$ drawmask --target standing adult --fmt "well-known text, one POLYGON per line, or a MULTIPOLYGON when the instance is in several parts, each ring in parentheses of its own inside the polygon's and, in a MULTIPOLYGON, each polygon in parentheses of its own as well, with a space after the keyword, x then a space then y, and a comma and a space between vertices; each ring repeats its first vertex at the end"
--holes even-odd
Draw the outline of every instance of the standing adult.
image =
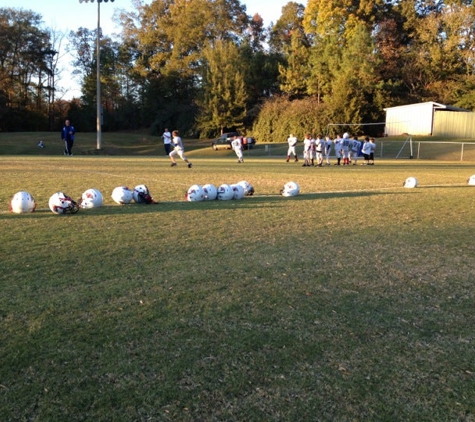
POLYGON ((164 145, 165 153, 168 157, 172 149, 172 136, 168 128, 165 128, 163 135, 162 134, 164 145))
POLYGON ((65 147, 64 151, 64 155, 67 156, 71 156, 73 155, 72 150, 74 142, 75 132, 75 128, 71 125, 70 120, 65 120, 65 124, 62 130, 61 134, 61 138, 64 142, 65 147))
POLYGON ((174 157, 177 155, 184 161, 187 163, 189 169, 190 168, 192 167, 192 163, 188 160, 184 154, 184 146, 183 144, 178 130, 174 130, 172 133, 173 137, 172 141, 174 148, 170 153, 169 156, 172 162, 171 165, 172 167, 177 165, 176 161, 174 157))
POLYGON ((231 146, 236 154, 236 155, 238 159, 238 163, 243 163, 243 152, 242 147, 243 149, 242 142, 242 138, 239 136, 234 136, 232 143, 231 141, 231 146))
POLYGON ((298 162, 298 157, 296 151, 296 147, 298 140, 293 134, 290 134, 287 141, 288 141, 288 148, 286 162, 290 162, 289 161, 292 154, 295 162, 298 162))

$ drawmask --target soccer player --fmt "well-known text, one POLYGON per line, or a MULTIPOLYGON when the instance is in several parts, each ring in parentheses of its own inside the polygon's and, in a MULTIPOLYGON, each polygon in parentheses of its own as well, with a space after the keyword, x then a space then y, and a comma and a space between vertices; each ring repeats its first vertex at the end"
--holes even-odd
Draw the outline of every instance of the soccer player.
POLYGON ((172 167, 177 165, 176 161, 174 157, 177 155, 184 161, 187 163, 189 169, 190 168, 192 167, 192 163, 185 157, 184 152, 184 147, 178 130, 174 130, 172 133, 173 137, 172 141, 174 149, 169 153, 169 156, 172 162, 171 165, 172 167))
POLYGON ((232 143, 231 141, 231 146, 235 152, 238 159, 238 163, 243 163, 242 141, 242 138, 238 136, 234 136, 232 143))
POLYGON ((348 133, 344 133, 343 136, 342 143, 341 141, 342 147, 343 165, 349 165, 350 161, 350 145, 351 139, 350 141, 350 136, 348 133))
POLYGON ((304 144, 304 149, 303 154, 304 158, 304 162, 303 166, 309 166, 313 165, 313 154, 314 142, 310 133, 305 135, 304 144))
POLYGON ((296 137, 292 134, 290 134, 288 140, 287 139, 289 147, 288 148, 286 162, 289 162, 291 154, 292 155, 294 156, 294 161, 297 162, 298 162, 298 158, 296 152, 296 146, 298 141, 296 137))
POLYGON ((342 149, 342 139, 340 135, 338 134, 335 139, 334 141, 335 147, 335 154, 337 159, 337 163, 334 165, 341 165, 342 149))
POLYGON ((364 158, 364 162, 363 165, 365 165, 369 164, 369 160, 371 149, 371 145, 369 141, 369 137, 365 137, 362 149, 362 153, 364 158))
POLYGON ((374 165, 374 154, 376 147, 375 140, 374 138, 370 138, 369 141, 371 148, 370 153, 369 160, 368 164, 370 165, 374 165))
POLYGON ((352 158, 353 165, 357 165, 357 162, 361 146, 361 142, 359 141, 357 136, 354 136, 353 140, 350 145, 351 150, 350 155, 350 159, 352 158))
POLYGON ((316 152, 317 167, 322 167, 323 159, 323 154, 325 147, 326 143, 321 134, 319 134, 318 136, 317 134, 317 139, 315 140, 316 152))
POLYGON ((325 141, 325 145, 324 152, 326 161, 326 165, 330 165, 330 156, 332 148, 333 143, 331 138, 330 136, 326 136, 325 141))

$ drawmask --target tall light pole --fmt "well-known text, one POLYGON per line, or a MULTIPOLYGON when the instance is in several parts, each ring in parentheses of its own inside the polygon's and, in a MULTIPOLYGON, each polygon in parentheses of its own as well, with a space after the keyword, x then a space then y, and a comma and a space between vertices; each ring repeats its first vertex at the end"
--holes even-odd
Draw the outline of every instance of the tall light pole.
MULTIPOLYGON (((96 88, 97 110, 96 124, 97 134, 97 150, 102 150, 102 118, 101 95, 100 68, 100 2, 114 2, 114 0, 97 0, 97 46, 96 44, 97 52, 96 51, 97 58, 96 63, 97 61, 96 75, 97 79, 96 88)), ((88 2, 94 3, 94 0, 79 0, 80 3, 90 3, 88 2)))

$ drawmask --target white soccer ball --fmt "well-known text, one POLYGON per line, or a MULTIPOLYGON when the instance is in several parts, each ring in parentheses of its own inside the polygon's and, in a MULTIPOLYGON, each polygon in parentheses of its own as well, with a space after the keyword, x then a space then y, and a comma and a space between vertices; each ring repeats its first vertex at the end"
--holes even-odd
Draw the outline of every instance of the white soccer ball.
POLYGON ((69 196, 61 192, 57 192, 50 197, 49 202, 49 207, 52 212, 56 214, 76 213, 79 208, 78 204, 69 196))
POLYGON ((34 199, 28 192, 24 191, 20 191, 15 193, 12 198, 9 205, 10 212, 17 213, 17 214, 34 212, 36 208, 36 204, 34 199))
POLYGON ((235 200, 239 200, 244 198, 245 194, 244 188, 239 184, 232 184, 231 186, 233 190, 233 199, 235 200))
POLYGON ((417 187, 418 183, 418 180, 414 177, 408 177, 405 181, 403 186, 406 188, 413 188, 417 187))
POLYGON ((205 197, 203 189, 204 188, 200 185, 196 184, 191 186, 188 190, 186 195, 185 196, 186 200, 192 202, 203 201, 205 197))
POLYGON ((128 188, 129 187, 123 186, 119 186, 114 189, 111 196, 114 201, 115 202, 119 204, 129 204, 133 199, 133 191, 128 188))
POLYGON ((80 207, 86 209, 95 208, 99 207, 103 205, 103 197, 100 191, 96 189, 92 188, 87 190, 82 194, 81 200, 80 207))
POLYGON ((147 195, 149 195, 149 191, 147 186, 143 184, 142 184, 134 187, 133 193, 133 197, 134 201, 138 203, 142 203, 143 201, 140 194, 147 195))
POLYGON ((468 179, 467 183, 468 181, 468 185, 473 186, 475 186, 475 175, 473 175, 468 179))
POLYGON ((207 200, 216 200, 217 198, 217 188, 212 184, 205 184, 204 186, 203 184, 204 199, 207 200))
POLYGON ((217 199, 220 200, 229 200, 233 199, 234 196, 234 192, 232 188, 229 184, 223 184, 218 187, 217 192, 217 199))
POLYGON ((282 196, 287 197, 297 196, 300 192, 300 188, 298 184, 295 182, 291 181, 286 183, 283 188, 280 192, 282 196))
POLYGON ((244 180, 241 181, 237 183, 242 186, 244 190, 245 194, 245 196, 252 196, 254 193, 254 189, 252 185, 248 182, 244 180))

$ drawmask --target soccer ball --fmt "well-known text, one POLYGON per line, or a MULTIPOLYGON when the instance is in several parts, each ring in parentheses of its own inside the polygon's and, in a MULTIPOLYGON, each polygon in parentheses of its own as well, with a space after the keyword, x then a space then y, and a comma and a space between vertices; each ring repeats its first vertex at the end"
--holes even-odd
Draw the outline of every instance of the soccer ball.
POLYGON ((82 196, 80 206, 82 208, 86 209, 95 208, 99 207, 103 205, 103 197, 100 191, 96 189, 92 188, 87 190, 82 194, 82 196))
POLYGON ((233 190, 233 199, 235 200, 239 200, 244 198, 245 194, 244 188, 239 184, 233 184, 231 186, 233 190))
POLYGON ((203 201, 205 197, 203 189, 201 185, 196 184, 191 186, 188 190, 186 195, 185 196, 186 200, 190 201, 191 202, 203 201))
POLYGON ((123 186, 119 186, 114 189, 111 196, 114 201, 119 204, 129 204, 133 199, 133 191, 128 188, 129 187, 123 186))
POLYGON ((9 205, 10 212, 17 213, 17 214, 34 212, 36 208, 36 204, 34 199, 28 192, 22 191, 18 191, 20 192, 15 193, 12 198, 9 205))
POLYGON ((282 196, 287 197, 296 196, 300 193, 300 189, 299 185, 295 182, 290 181, 286 183, 283 188, 280 192, 282 196))
POLYGON ((245 196, 252 196, 254 193, 254 189, 250 183, 244 180, 241 181, 237 184, 242 186, 244 190, 245 196))
POLYGON ((61 192, 57 192, 50 197, 49 202, 49 207, 52 212, 56 214, 64 214, 69 213, 73 214, 78 212, 79 208, 78 204, 69 196, 61 192))
POLYGON ((218 187, 217 192, 217 199, 220 200, 229 200, 233 199, 234 196, 234 192, 232 188, 229 184, 223 184, 218 187))
POLYGON ((473 186, 475 186, 475 175, 473 175, 468 179, 467 183, 468 181, 468 185, 473 186))
POLYGON ((217 196, 217 191, 216 187, 212 184, 206 184, 203 186, 204 198, 206 200, 216 200, 217 196))
POLYGON ((418 180, 414 177, 408 177, 405 181, 403 185, 403 187, 408 188, 413 188, 417 187, 418 183, 418 180))

